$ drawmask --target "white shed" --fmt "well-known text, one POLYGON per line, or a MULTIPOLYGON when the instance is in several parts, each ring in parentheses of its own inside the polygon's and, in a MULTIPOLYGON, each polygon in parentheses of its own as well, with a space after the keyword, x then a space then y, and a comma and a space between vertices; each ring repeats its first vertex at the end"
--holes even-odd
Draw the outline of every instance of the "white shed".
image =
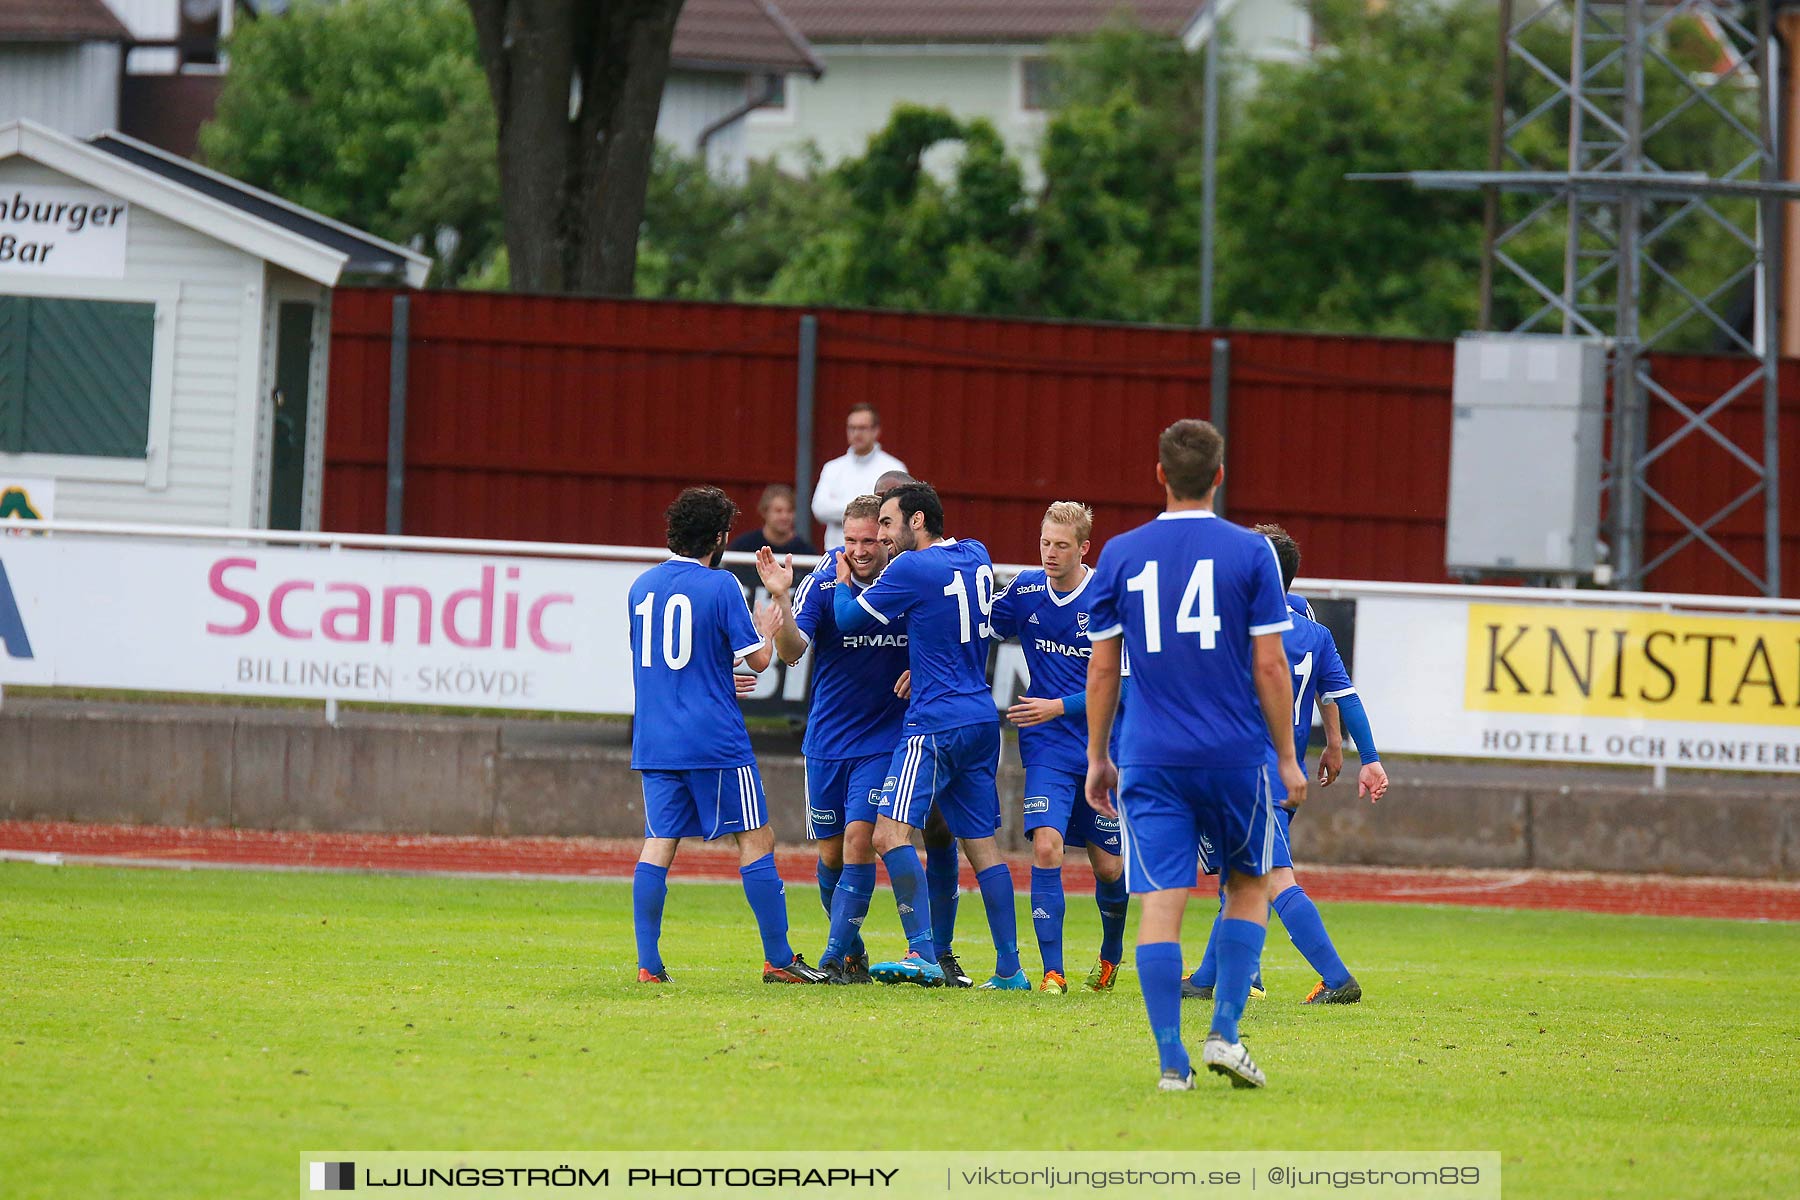
POLYGON ((56 519, 295 529, 318 528, 323 461, 331 290, 346 275, 419 287, 430 260, 113 132, 83 143, 22 119, 0 126, 0 476, 53 481, 56 519))

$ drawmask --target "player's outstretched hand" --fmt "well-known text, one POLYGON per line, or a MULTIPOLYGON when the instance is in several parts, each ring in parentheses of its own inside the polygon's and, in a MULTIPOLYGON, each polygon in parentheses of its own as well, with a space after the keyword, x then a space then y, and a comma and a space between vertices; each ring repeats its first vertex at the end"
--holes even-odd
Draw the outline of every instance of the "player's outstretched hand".
POLYGON ((1285 757, 1280 764, 1280 776, 1287 792, 1287 799, 1283 802, 1283 806, 1291 810, 1299 808, 1306 798, 1308 787, 1307 777, 1293 757, 1285 757))
POLYGON ((1359 798, 1366 795, 1372 804, 1379 801, 1385 794, 1389 786, 1388 776, 1383 765, 1378 761, 1364 764, 1358 774, 1359 798))
POLYGON ((757 676, 742 674, 734 672, 733 677, 735 691, 738 696, 745 696, 754 692, 758 681, 757 676))
POLYGON ((901 673, 894 686, 894 693, 899 699, 909 700, 911 692, 911 673, 909 668, 901 673))
POLYGON ((771 636, 780 626, 783 619, 781 606, 770 600, 766 600, 758 604, 754 619, 755 629, 765 637, 771 636))
POLYGON ((771 548, 765 545, 756 552, 756 565, 759 576, 772 598, 786 597, 792 586, 792 554, 778 561, 771 548))
POLYGON ((1112 794, 1118 786, 1118 771, 1115 764, 1108 758, 1097 762, 1090 760, 1086 784, 1086 799, 1091 809, 1108 818, 1117 818, 1117 812, 1112 801, 1112 794))
POLYGON ((1343 762, 1343 752, 1341 743, 1334 746, 1329 744, 1322 753, 1319 762, 1318 781, 1322 787, 1327 787, 1336 781, 1341 773, 1343 762))
POLYGON ((1021 728, 1044 723, 1064 715, 1065 707, 1061 698, 1045 699, 1041 698, 1021 697, 1019 701, 1008 709, 1008 718, 1017 727, 1021 728))

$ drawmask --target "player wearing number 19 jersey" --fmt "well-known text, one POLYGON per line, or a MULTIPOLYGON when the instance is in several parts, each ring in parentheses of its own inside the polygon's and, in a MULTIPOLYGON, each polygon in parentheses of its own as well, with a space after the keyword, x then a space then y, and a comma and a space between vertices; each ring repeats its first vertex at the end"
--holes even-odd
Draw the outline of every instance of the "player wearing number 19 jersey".
POLYGON ((740 660, 757 672, 766 667, 774 650, 753 622, 742 591, 732 575, 715 570, 737 510, 735 504, 717 488, 688 488, 667 510, 667 542, 673 557, 643 573, 630 588, 628 608, 634 689, 632 767, 641 773, 646 839, 634 874, 633 901, 640 982, 669 982, 659 948, 668 873, 681 838, 736 839, 744 890, 757 922, 764 950, 765 983, 820 983, 826 975, 802 961, 789 947, 784 887, 776 869, 763 787, 735 693, 732 667, 740 660))
POLYGON ((1215 1010, 1201 1061, 1239 1086, 1262 1086, 1264 1078, 1238 1040, 1237 1026, 1260 958, 1268 916, 1267 875, 1272 868, 1277 788, 1292 803, 1303 801, 1307 784, 1294 759, 1291 684, 1280 634, 1291 626, 1276 559, 1266 539, 1214 516, 1211 499, 1223 475, 1223 439, 1209 423, 1189 420, 1173 424, 1160 437, 1157 476, 1166 489, 1167 509, 1158 519, 1107 542, 1092 583, 1087 799, 1094 808, 1111 816, 1109 793, 1116 782, 1129 889, 1142 897, 1137 957, 1143 996, 1163 1070, 1162 1089, 1190 1090, 1194 1077, 1181 1034, 1181 920, 1201 844, 1213 846, 1227 867, 1227 908, 1220 930, 1215 1010), (1124 653, 1131 659, 1131 691, 1114 765, 1107 751, 1124 653), (1269 769, 1272 746, 1279 775, 1269 769))
MULTIPOLYGON (((982 543, 944 537, 943 509, 934 488, 913 482, 888 492, 880 511, 880 537, 894 555, 878 580, 859 595, 846 585, 834 591, 834 616, 839 630, 848 635, 889 625, 898 617, 907 617, 911 696, 900 746, 895 750, 877 809, 874 845, 888 871, 910 950, 902 959, 870 967, 876 980, 940 986, 945 980, 936 953, 925 874, 909 838, 935 804, 974 865, 996 950, 996 970, 987 988, 1024 991, 1030 986, 1018 962, 1012 880, 993 837, 1000 820, 995 775, 999 751, 998 721, 985 675, 994 587, 993 565, 982 543)), ((839 582, 850 579, 850 566, 840 560, 839 582)))

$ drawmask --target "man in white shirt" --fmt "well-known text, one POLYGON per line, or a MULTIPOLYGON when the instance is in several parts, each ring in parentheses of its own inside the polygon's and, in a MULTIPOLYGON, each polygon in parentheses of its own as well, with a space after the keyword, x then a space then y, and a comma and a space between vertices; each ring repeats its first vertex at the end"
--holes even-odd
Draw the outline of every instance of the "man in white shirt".
POLYGON ((880 418, 874 404, 859 402, 849 409, 846 430, 850 450, 845 454, 824 464, 812 496, 811 504, 814 517, 827 528, 822 548, 827 550, 843 544, 842 523, 846 506, 858 496, 872 493, 876 480, 888 471, 906 472, 905 464, 879 446, 880 418))

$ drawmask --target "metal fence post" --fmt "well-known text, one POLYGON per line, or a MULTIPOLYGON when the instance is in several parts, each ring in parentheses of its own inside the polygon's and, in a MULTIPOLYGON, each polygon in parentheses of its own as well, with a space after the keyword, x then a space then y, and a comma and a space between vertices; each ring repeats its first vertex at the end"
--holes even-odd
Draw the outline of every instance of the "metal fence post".
MULTIPOLYGON (((1227 456, 1229 452, 1230 341, 1225 338, 1214 338, 1211 343, 1210 380, 1210 420, 1225 441, 1227 456)), ((1225 499, 1225 486, 1223 482, 1215 494, 1213 510, 1221 517, 1226 516, 1225 499)))
POLYGON ((393 301, 390 352, 389 405, 385 533, 399 536, 403 531, 406 413, 406 398, 409 351, 410 295, 398 294, 393 301))
POLYGON ((815 395, 818 334, 818 318, 810 313, 800 317, 797 367, 795 477, 794 487, 797 528, 810 531, 813 524, 810 493, 814 472, 813 450, 815 423, 815 395))

